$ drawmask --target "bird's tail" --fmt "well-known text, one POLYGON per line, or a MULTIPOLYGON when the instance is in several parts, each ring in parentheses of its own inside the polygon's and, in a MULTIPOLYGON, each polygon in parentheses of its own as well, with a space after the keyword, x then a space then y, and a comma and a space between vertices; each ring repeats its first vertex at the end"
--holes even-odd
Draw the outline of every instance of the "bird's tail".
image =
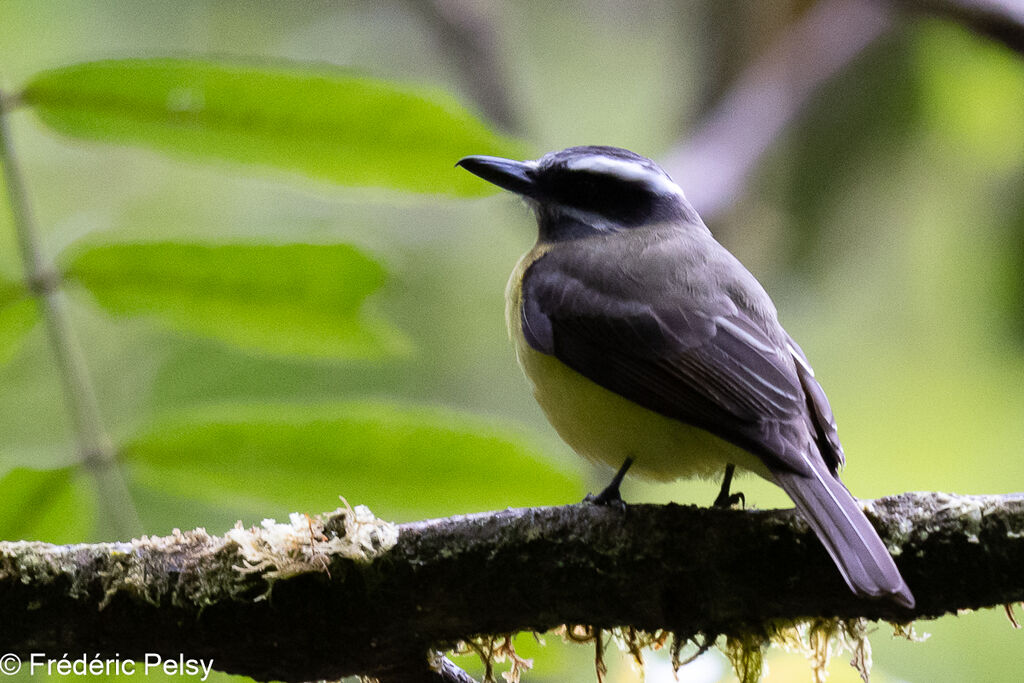
POLYGON ((873 598, 887 597, 908 608, 914 607, 915 599, 884 544, 856 501, 843 484, 826 468, 825 463, 811 461, 812 477, 790 471, 773 472, 774 478, 795 503, 797 508, 822 542, 851 589, 856 594, 873 598))

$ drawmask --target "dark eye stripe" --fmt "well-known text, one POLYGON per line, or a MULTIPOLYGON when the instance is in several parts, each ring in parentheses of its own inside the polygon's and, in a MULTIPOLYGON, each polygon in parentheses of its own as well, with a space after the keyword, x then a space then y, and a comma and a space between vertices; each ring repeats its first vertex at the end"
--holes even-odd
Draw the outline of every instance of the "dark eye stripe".
POLYGON ((608 174, 574 170, 553 170, 544 175, 545 195, 557 203, 580 210, 597 214, 624 225, 632 225, 645 221, 652 213, 662 198, 651 190, 642 180, 628 180, 608 174))

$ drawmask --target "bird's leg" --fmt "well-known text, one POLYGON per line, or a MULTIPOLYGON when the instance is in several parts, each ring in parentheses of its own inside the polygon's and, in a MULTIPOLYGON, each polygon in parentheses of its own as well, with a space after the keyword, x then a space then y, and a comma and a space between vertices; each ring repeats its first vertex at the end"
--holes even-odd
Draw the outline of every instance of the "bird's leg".
POLYGON ((735 464, 727 464, 720 491, 713 504, 714 507, 720 507, 729 508, 738 503, 745 505, 745 497, 743 493, 739 492, 730 495, 730 489, 735 469, 735 464))
POLYGON ((600 505, 616 505, 624 507, 625 503, 622 498, 620 492, 620 486, 627 471, 633 463, 632 457, 627 457, 623 464, 613 478, 609 485, 597 495, 589 494, 585 497, 584 502, 600 505))

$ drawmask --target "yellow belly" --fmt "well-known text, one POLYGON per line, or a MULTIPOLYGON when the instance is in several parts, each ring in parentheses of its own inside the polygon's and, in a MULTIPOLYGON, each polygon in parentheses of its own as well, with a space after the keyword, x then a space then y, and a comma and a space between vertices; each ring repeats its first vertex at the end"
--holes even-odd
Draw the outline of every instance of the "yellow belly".
POLYGON ((551 356, 536 351, 526 342, 521 330, 521 274, 542 252, 535 250, 521 259, 509 282, 506 312, 510 335, 514 342, 519 363, 533 387, 533 393, 548 419, 564 441, 579 454, 591 460, 618 468, 628 456, 635 460, 631 474, 664 481, 687 477, 720 478, 726 464, 732 463, 768 478, 769 472, 756 456, 705 431, 651 411, 598 385, 551 356))

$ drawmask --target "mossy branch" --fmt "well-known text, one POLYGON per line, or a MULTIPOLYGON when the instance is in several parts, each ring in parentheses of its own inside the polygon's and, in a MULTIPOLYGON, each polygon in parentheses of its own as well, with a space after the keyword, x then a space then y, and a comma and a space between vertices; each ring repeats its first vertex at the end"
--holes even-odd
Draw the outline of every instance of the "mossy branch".
POLYGON ((216 669, 266 680, 300 681, 363 674, 386 680, 455 680, 428 670, 428 655, 476 635, 547 630, 566 624, 672 631, 679 638, 745 637, 773 630, 781 620, 858 617, 899 622, 1024 600, 1024 497, 909 493, 864 503, 918 600, 914 611, 855 597, 846 587, 820 543, 793 511, 747 511, 633 504, 622 510, 585 504, 484 513, 394 526, 375 519, 364 508, 344 509, 317 519, 293 514, 292 522, 212 536, 201 530, 122 543, 57 546, 27 541, 0 544, 0 652, 142 658, 146 653, 212 659, 216 669))

